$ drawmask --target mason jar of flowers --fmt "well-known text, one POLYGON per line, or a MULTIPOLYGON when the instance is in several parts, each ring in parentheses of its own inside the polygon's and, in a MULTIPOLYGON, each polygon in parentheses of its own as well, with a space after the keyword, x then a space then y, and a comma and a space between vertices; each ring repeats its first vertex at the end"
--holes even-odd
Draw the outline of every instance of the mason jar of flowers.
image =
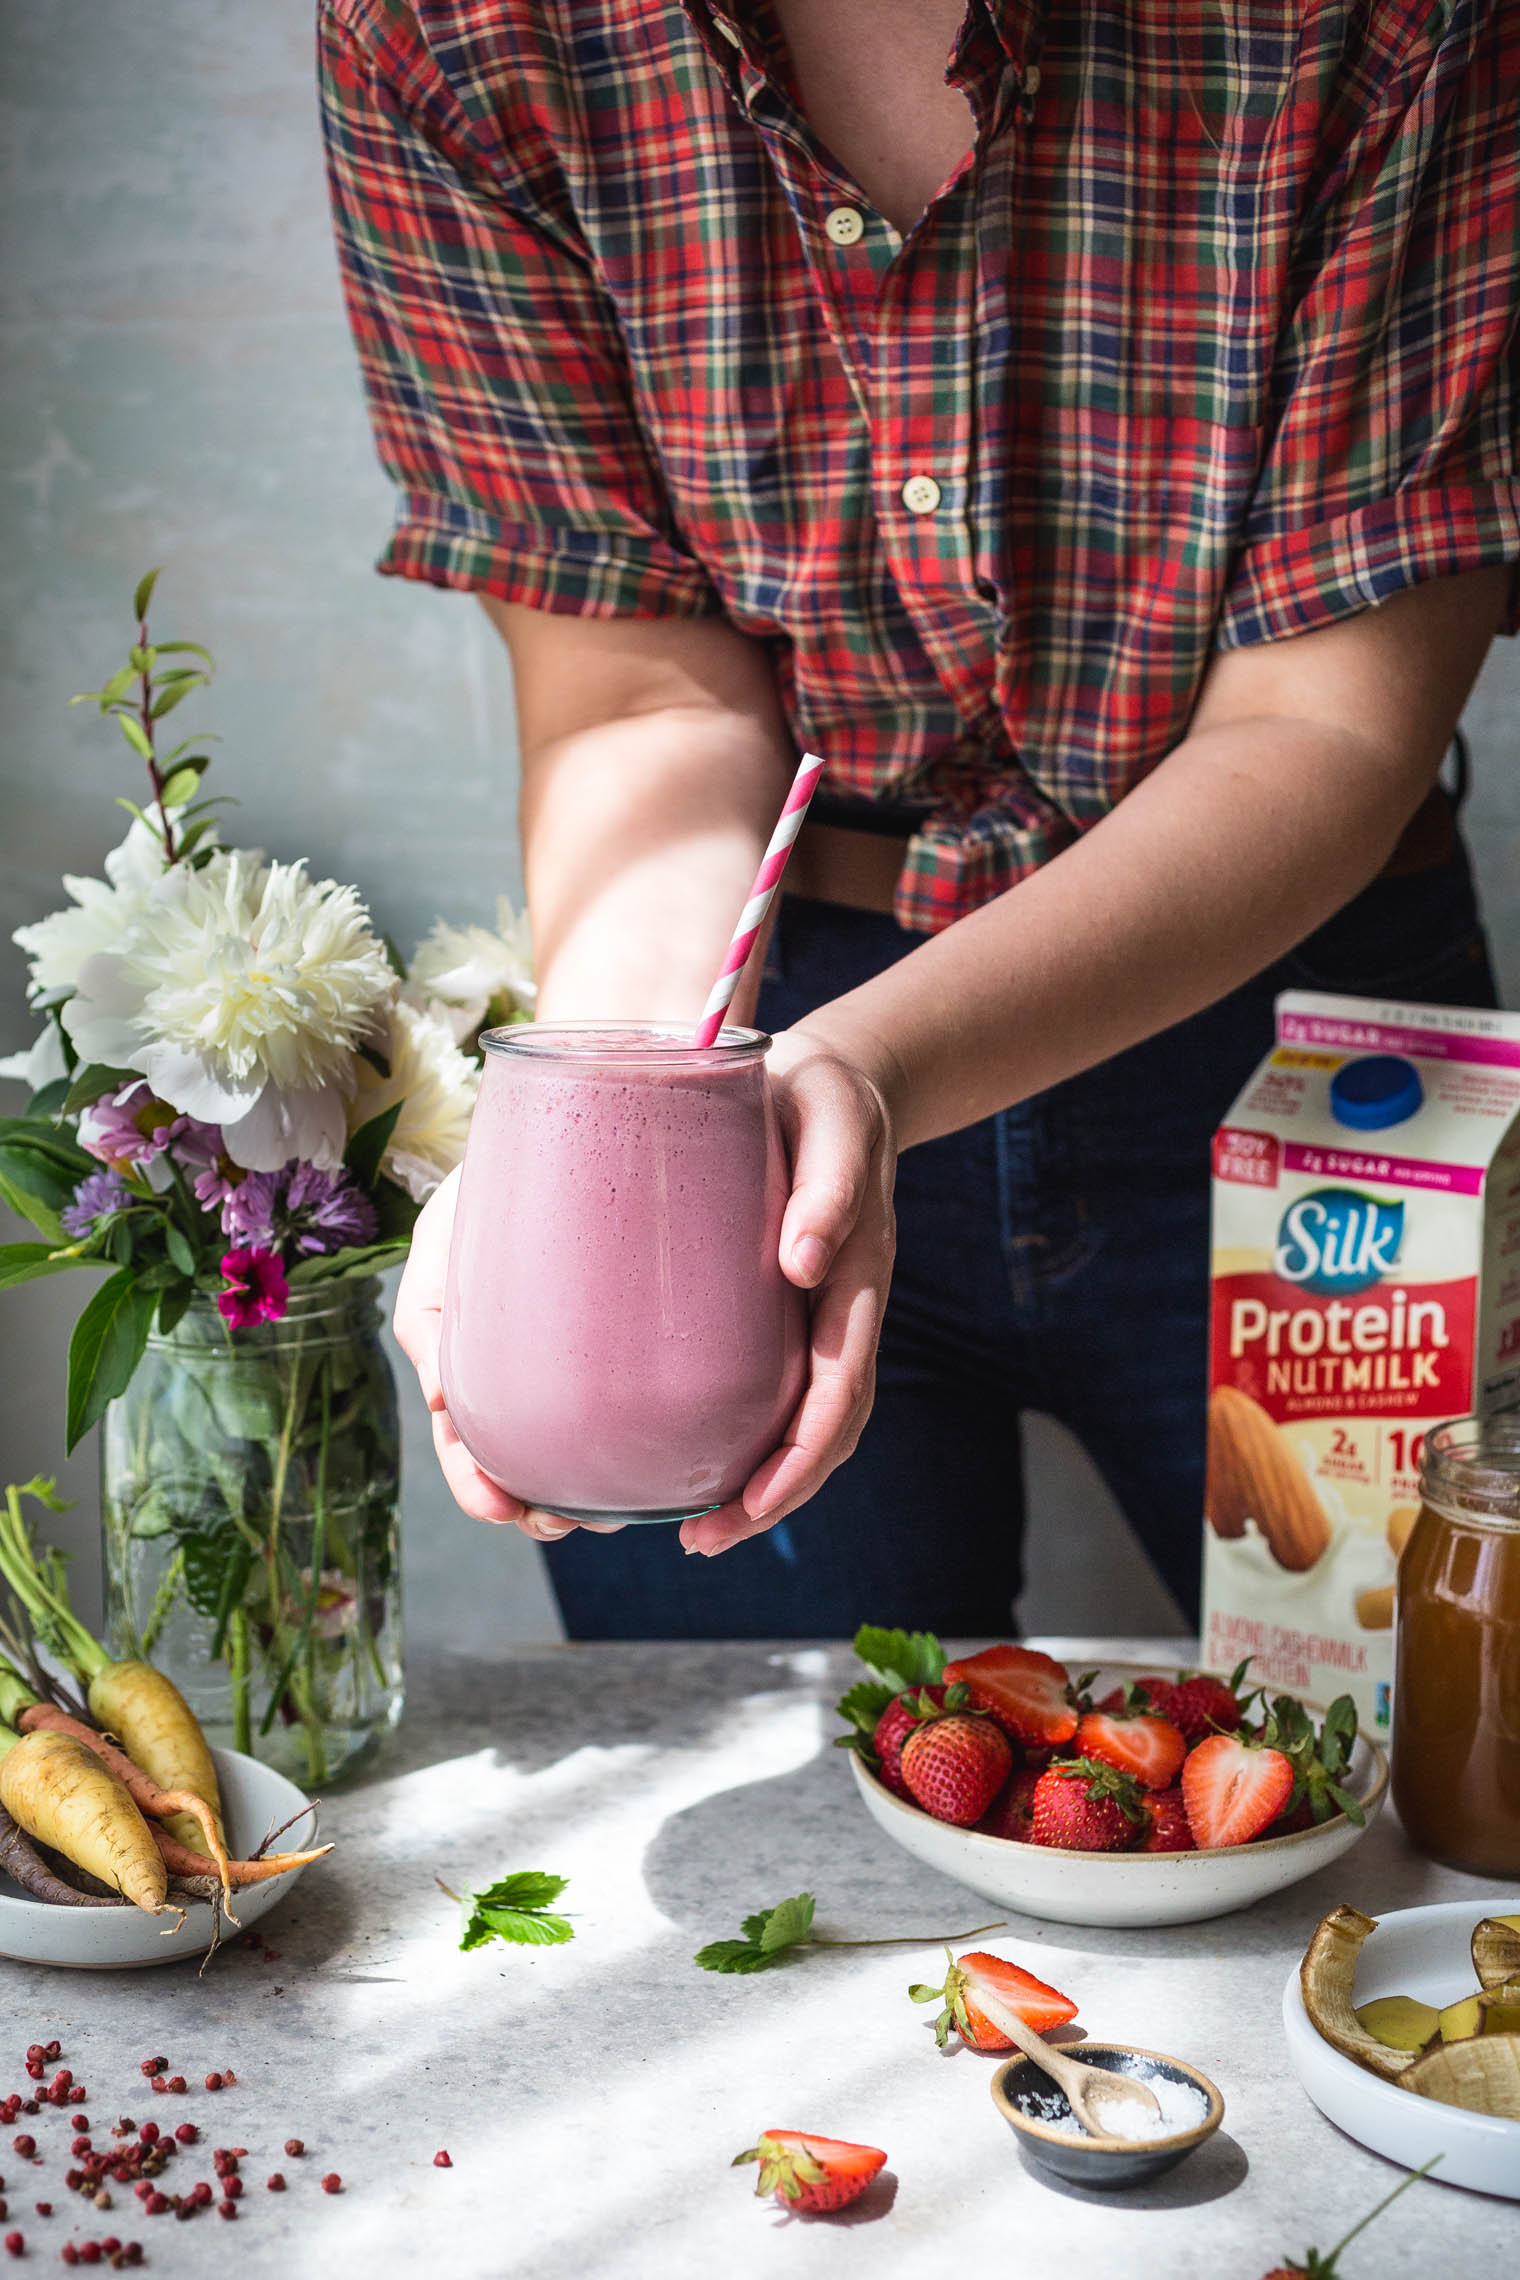
POLYGON ((69 1341, 66 1443, 101 1423, 107 1622, 115 1650, 148 1656, 177 1681, 213 1739, 268 1760, 311 1786, 331 1782, 401 1715, 399 1437, 394 1380, 380 1338, 379 1274, 403 1258, 419 1206, 461 1156, 478 1081, 480 1028, 531 1016, 533 984, 522 924, 503 903, 497 929, 436 925, 408 968, 375 930, 355 888, 223 843, 195 737, 162 750, 164 719, 209 680, 212 660, 197 644, 150 638, 151 574, 134 595, 135 638, 126 665, 90 697, 148 769, 149 795, 99 877, 65 877, 70 906, 16 932, 30 963, 29 998, 46 1022, 31 1050, 0 1066, 32 1087, 25 1113, 0 1120, 0 1193, 38 1238, 0 1246, 0 1287, 82 1267, 101 1275, 69 1341))

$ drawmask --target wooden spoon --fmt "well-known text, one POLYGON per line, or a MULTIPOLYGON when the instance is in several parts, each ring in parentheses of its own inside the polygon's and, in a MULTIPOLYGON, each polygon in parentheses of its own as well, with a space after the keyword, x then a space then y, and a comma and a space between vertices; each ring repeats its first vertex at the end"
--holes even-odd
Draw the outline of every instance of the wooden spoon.
POLYGON ((1052 2045, 1027 2025, 1017 2012, 997 1997, 984 1984, 977 1988, 976 2006, 1003 2031, 1025 2056, 1041 2068, 1062 2090, 1076 2119, 1092 2135, 1103 2139, 1114 2134, 1102 2120, 1102 2108, 1128 2107, 1159 2122, 1162 2113, 1154 2092, 1138 2078, 1077 2060, 1052 2045))

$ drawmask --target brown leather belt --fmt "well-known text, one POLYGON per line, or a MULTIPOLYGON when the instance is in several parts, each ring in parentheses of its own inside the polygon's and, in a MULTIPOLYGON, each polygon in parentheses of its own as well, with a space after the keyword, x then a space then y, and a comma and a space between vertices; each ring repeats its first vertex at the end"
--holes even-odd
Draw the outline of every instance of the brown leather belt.
MULTIPOLYGON (((790 895, 890 915, 909 843, 907 836, 808 820, 793 850, 784 879, 784 891, 790 895)), ((1449 794, 1437 783, 1411 819, 1378 876, 1391 879, 1437 868, 1449 858, 1455 837, 1454 812, 1449 794)))

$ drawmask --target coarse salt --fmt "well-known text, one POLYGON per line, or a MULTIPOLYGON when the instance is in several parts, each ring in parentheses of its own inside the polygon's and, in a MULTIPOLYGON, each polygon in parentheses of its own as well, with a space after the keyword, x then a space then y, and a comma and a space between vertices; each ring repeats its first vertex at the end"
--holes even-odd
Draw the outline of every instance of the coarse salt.
MULTIPOLYGON (((1208 2100, 1193 2084, 1156 2071, 1138 2072, 1133 2076, 1151 2090, 1161 2111, 1154 2117, 1137 2106, 1112 2103, 1102 2110, 1108 2135, 1132 2141, 1163 2138, 1198 2127, 1208 2115, 1208 2100)), ((1031 2093, 1019 2100, 1020 2111, 1071 2136, 1089 2136, 1061 2094, 1031 2093)))

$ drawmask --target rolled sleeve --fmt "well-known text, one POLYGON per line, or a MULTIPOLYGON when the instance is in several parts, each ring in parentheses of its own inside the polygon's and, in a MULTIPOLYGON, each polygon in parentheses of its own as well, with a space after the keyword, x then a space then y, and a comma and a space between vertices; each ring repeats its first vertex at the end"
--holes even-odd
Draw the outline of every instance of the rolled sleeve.
MULTIPOLYGON (((1520 11, 1503 0, 1434 13, 1399 53, 1382 56, 1382 76, 1352 129, 1329 155, 1324 178, 1301 226, 1289 318, 1278 347, 1268 441, 1217 630, 1223 648, 1297 635, 1363 610, 1420 581, 1499 563, 1520 563, 1520 11)), ((1506 631, 1520 630, 1520 578, 1513 583, 1506 631)))
POLYGON ((617 323, 580 234, 558 164, 525 104, 521 117, 467 109, 419 38, 411 12, 390 0, 325 0, 319 12, 319 55, 328 175, 342 283, 379 458, 398 490, 397 520, 380 571, 573 615, 707 615, 721 606, 706 574, 673 525, 658 468, 632 401, 617 323))

